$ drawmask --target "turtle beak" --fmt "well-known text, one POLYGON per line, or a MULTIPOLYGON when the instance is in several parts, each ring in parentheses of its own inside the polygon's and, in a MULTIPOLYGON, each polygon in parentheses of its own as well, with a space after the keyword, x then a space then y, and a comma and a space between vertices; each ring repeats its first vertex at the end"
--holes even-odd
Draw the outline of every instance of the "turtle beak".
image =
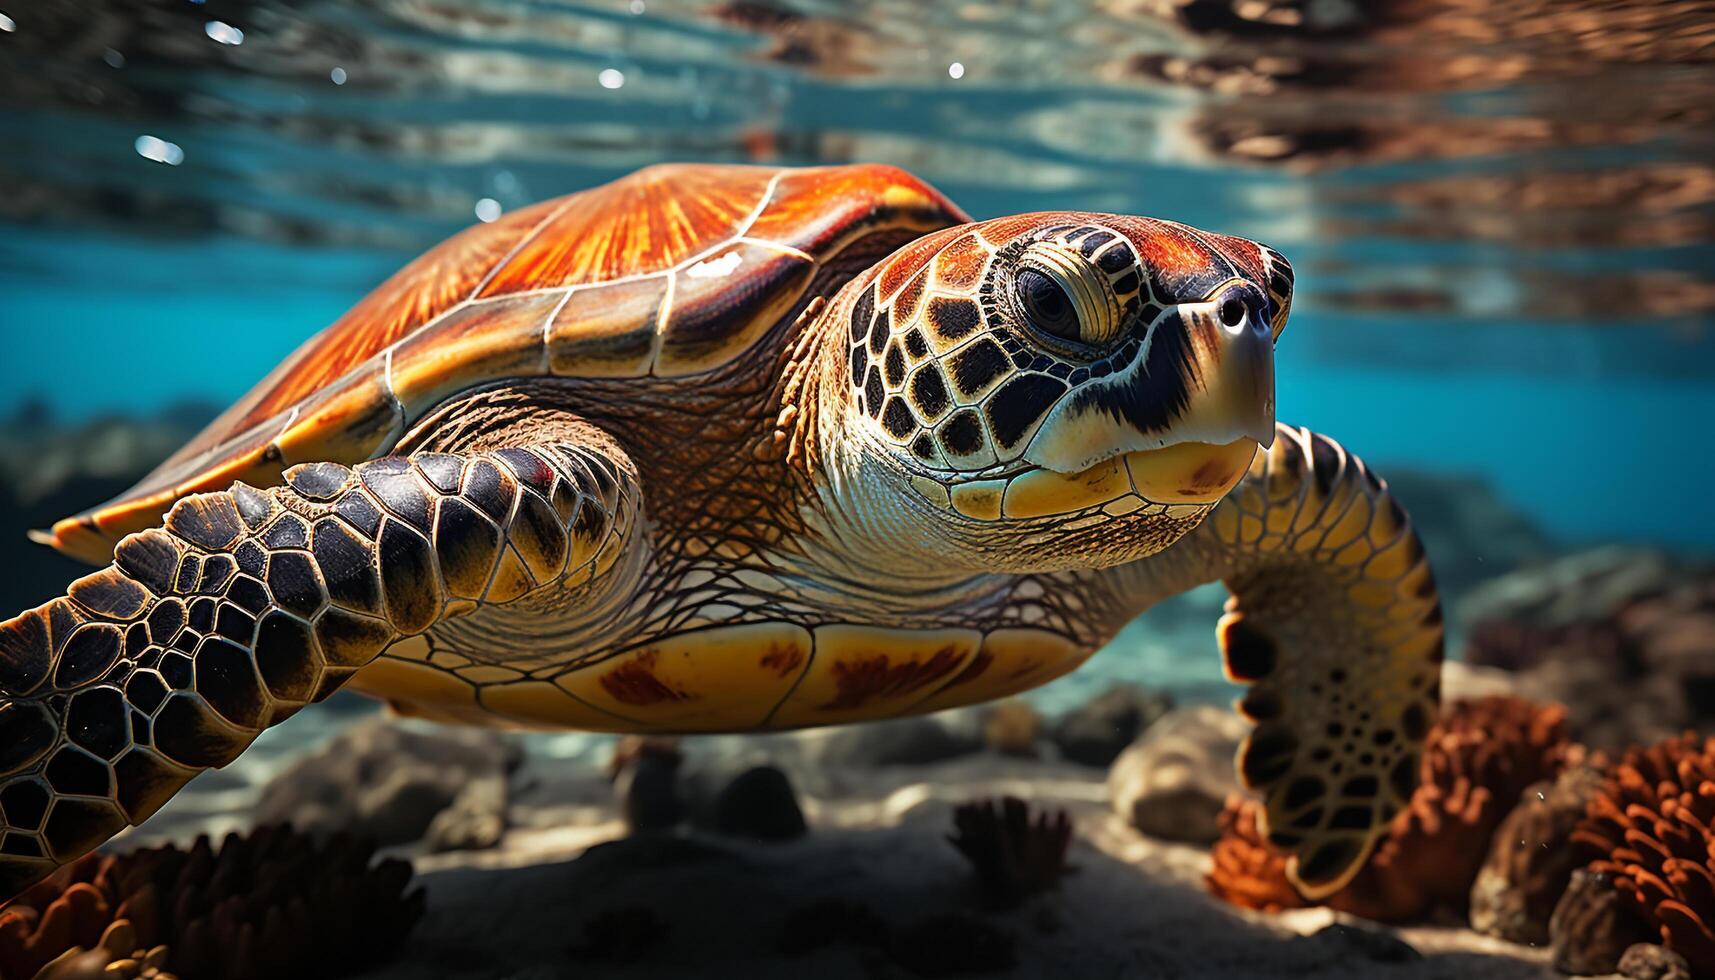
POLYGON ((1216 302, 1180 307, 1189 340, 1189 356, 1201 386, 1174 428, 1182 434, 1182 439, 1221 444, 1238 437, 1249 437, 1264 447, 1273 445, 1275 416, 1275 396, 1272 324, 1259 312, 1249 312, 1239 324, 1230 326, 1223 322, 1216 302))
POLYGON ((1146 337, 1144 351, 1132 364, 1067 395, 1045 421, 1024 454, 1028 460, 1050 470, 1069 474, 1124 453, 1145 452, 1187 443, 1227 446, 1242 440, 1270 447, 1274 437, 1275 405, 1272 326, 1260 312, 1250 312, 1235 326, 1222 322, 1220 289, 1208 301, 1181 305, 1155 322, 1146 337))

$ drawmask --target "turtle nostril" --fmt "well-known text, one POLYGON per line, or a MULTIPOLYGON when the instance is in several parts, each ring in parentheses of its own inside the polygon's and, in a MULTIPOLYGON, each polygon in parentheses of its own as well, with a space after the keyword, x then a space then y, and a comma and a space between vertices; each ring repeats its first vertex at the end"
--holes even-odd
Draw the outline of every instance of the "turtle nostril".
POLYGON ((1230 328, 1235 328, 1244 323, 1248 314, 1248 309, 1243 301, 1235 297, 1224 301, 1220 308, 1220 316, 1224 325, 1230 328))

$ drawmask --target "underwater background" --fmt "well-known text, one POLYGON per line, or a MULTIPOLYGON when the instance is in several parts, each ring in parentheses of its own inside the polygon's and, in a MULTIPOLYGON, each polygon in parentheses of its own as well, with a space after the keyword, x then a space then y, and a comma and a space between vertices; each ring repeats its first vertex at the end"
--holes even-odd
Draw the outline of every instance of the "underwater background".
MULTIPOLYGON (((1276 351, 1278 417, 1334 436, 1386 478, 1423 539, 1446 607, 1449 658, 1416 789, 1353 881, 1311 902, 1295 889, 1231 763, 1251 725, 1231 711, 1214 638, 1225 591, 1208 586, 1153 608, 1074 674, 1001 704, 811 732, 669 738, 463 729, 383 716, 377 703, 343 691, 267 731, 231 765, 206 771, 145 822, 0 910, 0 980, 57 976, 49 958, 89 954, 105 976, 206 978, 893 977, 1006 972, 1016 976, 1426 977, 1715 977, 1715 0, 0 0, 0 619, 56 596, 85 569, 25 535, 121 492, 397 268, 458 229, 664 161, 897 164, 930 181, 978 218, 1050 208, 1143 213, 1269 243, 1296 266, 1294 313, 1276 351)), ((16 794, 0 801, 0 854, 25 820, 16 794)))
MULTIPOLYGON (((10 608, 55 596, 75 568, 20 535, 119 490, 400 265, 458 228, 667 159, 801 165, 884 160, 925 176, 977 217, 1058 208, 1147 213, 1270 243, 1292 258, 1300 280, 1294 316, 1277 352, 1279 417, 1332 434, 1387 476, 1425 531, 1460 636, 1460 596, 1489 577, 1574 549, 1617 543, 1691 554, 1715 549, 1715 458, 1706 445, 1715 417, 1715 92, 1709 7, 1695 3, 1122 0, 959 3, 717 0, 257 2, 253 0, 15 0, 0 11, 0 475, 13 499, 0 518, 0 591, 10 608)), ((1134 678, 1194 698, 1224 697, 1208 619, 1219 591, 1159 611, 1043 698, 1070 702, 1112 678, 1134 678)))

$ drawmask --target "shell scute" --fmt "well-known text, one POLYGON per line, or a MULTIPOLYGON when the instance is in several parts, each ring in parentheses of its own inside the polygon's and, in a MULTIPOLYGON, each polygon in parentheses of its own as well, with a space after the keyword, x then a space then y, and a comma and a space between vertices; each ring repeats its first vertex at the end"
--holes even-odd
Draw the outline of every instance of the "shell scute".
POLYGON ((465 229, 404 267, 376 288, 336 322, 304 344, 244 398, 167 463, 219 446, 223 436, 264 423, 339 379, 378 352, 419 329, 471 295, 498 261, 525 239, 552 210, 553 201, 516 211, 493 222, 465 229))
POLYGON ((547 361, 544 346, 545 330, 564 297, 555 293, 534 293, 461 306, 428 330, 420 332, 402 341, 392 352, 391 385, 395 397, 405 406, 430 406, 465 388, 489 378, 540 374, 547 361))
POLYGON ((667 294, 668 277, 659 276, 574 289, 554 318, 548 332, 549 364, 551 373, 560 376, 605 377, 641 377, 648 374, 654 356, 658 317, 667 294))
POLYGON ((778 181, 769 205, 748 230, 747 236, 776 242, 816 256, 830 254, 879 223, 929 232, 969 218, 929 184, 898 168, 874 163, 784 172, 778 181))
POLYGON ((355 463, 387 451, 407 427, 455 392, 506 376, 685 377, 707 372, 739 357, 800 302, 820 263, 873 232, 915 234, 969 219, 929 185, 894 167, 863 165, 790 170, 742 166, 675 164, 650 167, 603 186, 533 206, 461 232, 400 270, 326 330, 312 338, 199 435, 130 491, 99 507, 59 522, 43 539, 66 553, 97 563, 107 560, 120 537, 157 524, 171 503, 188 494, 226 489, 237 479, 260 487, 277 484, 287 464, 325 460, 355 463))
POLYGON ((662 337, 653 372, 659 376, 676 376, 696 373, 733 360, 779 320, 802 295, 814 274, 815 264, 806 256, 751 242, 737 242, 691 268, 675 273, 670 316, 661 329, 662 337))
POLYGON ((478 295, 483 298, 532 290, 583 285, 661 272, 741 232, 762 204, 776 171, 768 167, 664 165, 644 169, 619 181, 565 200, 558 212, 497 270, 478 295))

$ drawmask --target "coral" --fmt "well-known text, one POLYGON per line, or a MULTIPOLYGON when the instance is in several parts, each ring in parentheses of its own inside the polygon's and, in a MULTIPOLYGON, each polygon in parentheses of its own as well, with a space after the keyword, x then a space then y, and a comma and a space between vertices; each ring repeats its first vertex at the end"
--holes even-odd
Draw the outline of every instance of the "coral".
POLYGON ((34 980, 178 980, 175 976, 164 971, 160 965, 164 961, 166 947, 156 947, 153 951, 118 955, 110 947, 100 946, 90 951, 69 950, 50 963, 34 976, 34 980))
POLYGON ((1072 824, 1064 810, 1040 815, 1033 820, 1025 801, 1009 796, 997 802, 990 800, 961 804, 954 812, 955 833, 948 838, 972 864, 984 900, 998 908, 1013 907, 1029 896, 1050 888, 1067 871, 1066 858, 1072 835, 1072 824))
MULTIPOLYGON (((1567 738, 1564 708, 1538 705, 1512 697, 1488 697, 1449 704, 1427 738, 1418 788, 1409 805, 1396 816, 1368 862, 1348 885, 1326 900, 1332 908, 1383 921, 1402 921, 1421 917, 1436 907, 1463 910, 1494 831, 1528 785, 1557 774, 1573 752, 1567 738)), ((1285 860, 1269 850, 1256 828, 1260 804, 1248 801, 1229 804, 1208 885, 1213 893, 1234 904, 1263 909, 1302 906, 1285 877, 1285 860)))
POLYGON ((75 883, 60 892, 42 909, 16 902, 0 912, 0 978, 33 978, 37 980, 78 980, 85 977, 102 977, 106 980, 177 980, 162 969, 168 950, 164 945, 142 950, 136 927, 125 916, 115 916, 106 896, 88 883, 75 883))
POLYGON ((1690 733, 1643 748, 1630 750, 1622 757, 1590 803, 1585 821, 1573 832, 1572 840, 1596 856, 1588 868, 1611 882, 1631 911, 1661 937, 1662 944, 1683 956, 1697 974, 1715 973, 1715 737, 1701 738, 1690 733))
POLYGON ((1285 858, 1267 845, 1258 825, 1262 808, 1257 801, 1236 794, 1229 797, 1219 819, 1221 835, 1211 851, 1212 867, 1204 881, 1212 894, 1234 906, 1270 912, 1304 907, 1309 904, 1292 886, 1285 874, 1285 858))
POLYGON ((373 847, 339 835, 321 844, 286 827, 265 827, 246 837, 228 835, 217 853, 203 836, 186 851, 169 846, 116 855, 93 854, 65 867, 0 910, 0 978, 27 979, 68 950, 104 948, 117 959, 137 961, 116 971, 137 976, 161 967, 188 980, 241 977, 253 980, 303 975, 336 976, 372 964, 400 943, 423 912, 422 891, 404 894, 412 872, 408 863, 387 859, 371 866, 373 847))

